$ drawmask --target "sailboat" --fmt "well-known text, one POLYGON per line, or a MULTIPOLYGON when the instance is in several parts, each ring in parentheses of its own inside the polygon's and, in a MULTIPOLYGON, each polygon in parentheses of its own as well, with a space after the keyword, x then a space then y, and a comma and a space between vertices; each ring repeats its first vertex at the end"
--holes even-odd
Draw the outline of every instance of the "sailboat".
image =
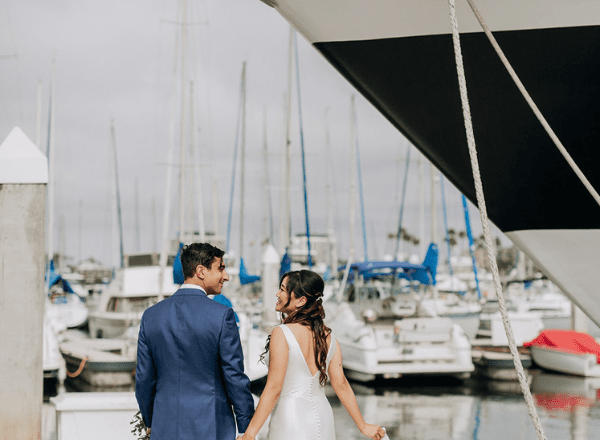
POLYGON ((365 261, 354 263, 354 208, 356 167, 360 183, 360 163, 357 148, 358 144, 355 132, 356 114, 352 95, 352 128, 350 202, 350 262, 338 269, 344 273, 339 291, 325 302, 326 324, 334 331, 344 354, 343 365, 348 377, 365 382, 381 378, 396 378, 406 375, 449 375, 464 379, 469 377, 474 368, 471 358, 471 346, 468 338, 460 326, 447 317, 439 317, 435 311, 424 305, 428 292, 435 288, 438 256, 438 249, 435 243, 430 244, 422 265, 398 261, 368 261, 362 184, 359 186, 362 216, 364 253, 365 261))
POLYGON ((113 170, 113 191, 114 207, 119 234, 119 250, 120 266, 115 272, 115 276, 101 296, 97 306, 89 314, 89 331, 92 338, 116 338, 123 337, 129 328, 134 328, 139 325, 143 312, 150 306, 159 301, 159 297, 174 293, 177 289, 172 277, 164 275, 169 273, 169 268, 160 267, 158 253, 140 253, 125 255, 123 251, 123 237, 120 202, 120 193, 117 154, 116 139, 114 121, 111 121, 111 143, 113 170))
POLYGON ((52 69, 52 77, 49 115, 47 147, 49 174, 47 189, 47 262, 45 278, 45 290, 49 300, 45 302, 46 315, 49 319, 60 321, 59 325, 68 328, 75 328, 83 326, 88 320, 88 310, 82 299, 73 289, 68 281, 63 278, 55 269, 54 262, 54 206, 55 164, 56 148, 54 144, 55 100, 55 68, 53 60, 52 69))
MULTIPOLYGON (((489 218, 501 231, 532 259, 555 284, 596 323, 600 325, 600 273, 596 268, 600 243, 600 199, 597 195, 600 178, 594 167, 600 159, 600 150, 590 147, 600 142, 597 115, 600 111, 600 70, 600 58, 592 55, 599 50, 600 10, 596 3, 585 0, 569 0, 565 2, 470 0, 456 6, 474 132, 489 218), (543 116, 538 119, 504 65, 506 58, 543 116), (489 35, 493 35, 505 58, 495 54, 489 35)), ((451 32, 455 24, 451 23, 446 2, 430 0, 376 0, 371 2, 262 0, 282 15, 401 132, 472 202, 476 200, 467 146, 451 32)))

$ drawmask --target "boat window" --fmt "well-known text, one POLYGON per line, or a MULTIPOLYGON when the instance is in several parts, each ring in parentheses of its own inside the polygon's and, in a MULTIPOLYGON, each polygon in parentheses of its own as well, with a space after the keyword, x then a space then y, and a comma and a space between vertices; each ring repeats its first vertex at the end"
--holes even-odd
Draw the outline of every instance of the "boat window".
POLYGON ((139 267, 156 265, 157 263, 156 259, 158 255, 150 253, 151 254, 141 254, 131 255, 127 256, 127 267, 139 267))
POLYGON ((154 296, 149 296, 145 297, 135 297, 115 298, 111 298, 109 302, 107 307, 107 311, 118 312, 142 312, 157 302, 157 298, 154 296))
POLYGON ((355 288, 353 284, 347 287, 345 291, 345 296, 348 302, 354 302, 356 298, 355 297, 355 288))
POLYGON ((380 297, 380 294, 377 288, 378 287, 370 286, 364 286, 360 288, 360 297, 363 299, 376 299, 380 297))

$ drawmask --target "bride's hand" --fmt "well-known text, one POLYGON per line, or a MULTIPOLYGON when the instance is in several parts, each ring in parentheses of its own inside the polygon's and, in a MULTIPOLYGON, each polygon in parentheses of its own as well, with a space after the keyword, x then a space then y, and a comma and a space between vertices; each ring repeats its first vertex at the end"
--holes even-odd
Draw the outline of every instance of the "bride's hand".
POLYGON ((380 440, 384 437, 385 433, 385 431, 380 425, 365 424, 362 429, 360 429, 361 433, 367 437, 368 437, 374 440, 380 440))
POLYGON ((255 436, 251 436, 250 434, 246 433, 242 436, 238 437, 238 439, 236 440, 255 440, 255 436))

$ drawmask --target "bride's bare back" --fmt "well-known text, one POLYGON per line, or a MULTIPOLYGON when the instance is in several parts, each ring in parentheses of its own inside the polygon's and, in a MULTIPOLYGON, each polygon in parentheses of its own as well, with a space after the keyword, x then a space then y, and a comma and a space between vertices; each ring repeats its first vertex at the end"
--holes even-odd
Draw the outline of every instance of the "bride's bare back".
MULTIPOLYGON (((315 348, 314 337, 312 330, 307 327, 300 324, 287 324, 287 326, 291 331, 295 337, 301 350, 310 372, 314 376, 319 370, 315 361, 315 356, 314 352, 315 348)), ((331 342, 331 335, 328 335, 327 340, 327 350, 328 352, 331 342)))

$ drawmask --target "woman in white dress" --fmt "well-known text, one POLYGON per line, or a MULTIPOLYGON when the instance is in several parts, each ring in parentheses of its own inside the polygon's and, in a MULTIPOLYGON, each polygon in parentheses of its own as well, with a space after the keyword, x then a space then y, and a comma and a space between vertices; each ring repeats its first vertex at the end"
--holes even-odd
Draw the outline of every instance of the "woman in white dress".
POLYGON ((283 324, 275 327, 267 343, 267 353, 269 369, 267 381, 254 415, 242 439, 253 440, 271 413, 267 440, 336 440, 333 413, 323 390, 327 380, 363 435, 375 440, 381 440, 385 434, 384 429, 377 425, 367 424, 363 419, 354 394, 343 372, 341 349, 330 329, 323 324, 324 313, 322 302, 324 283, 322 278, 314 272, 305 270, 286 273, 282 276, 277 297, 276 310, 282 313, 283 324))

